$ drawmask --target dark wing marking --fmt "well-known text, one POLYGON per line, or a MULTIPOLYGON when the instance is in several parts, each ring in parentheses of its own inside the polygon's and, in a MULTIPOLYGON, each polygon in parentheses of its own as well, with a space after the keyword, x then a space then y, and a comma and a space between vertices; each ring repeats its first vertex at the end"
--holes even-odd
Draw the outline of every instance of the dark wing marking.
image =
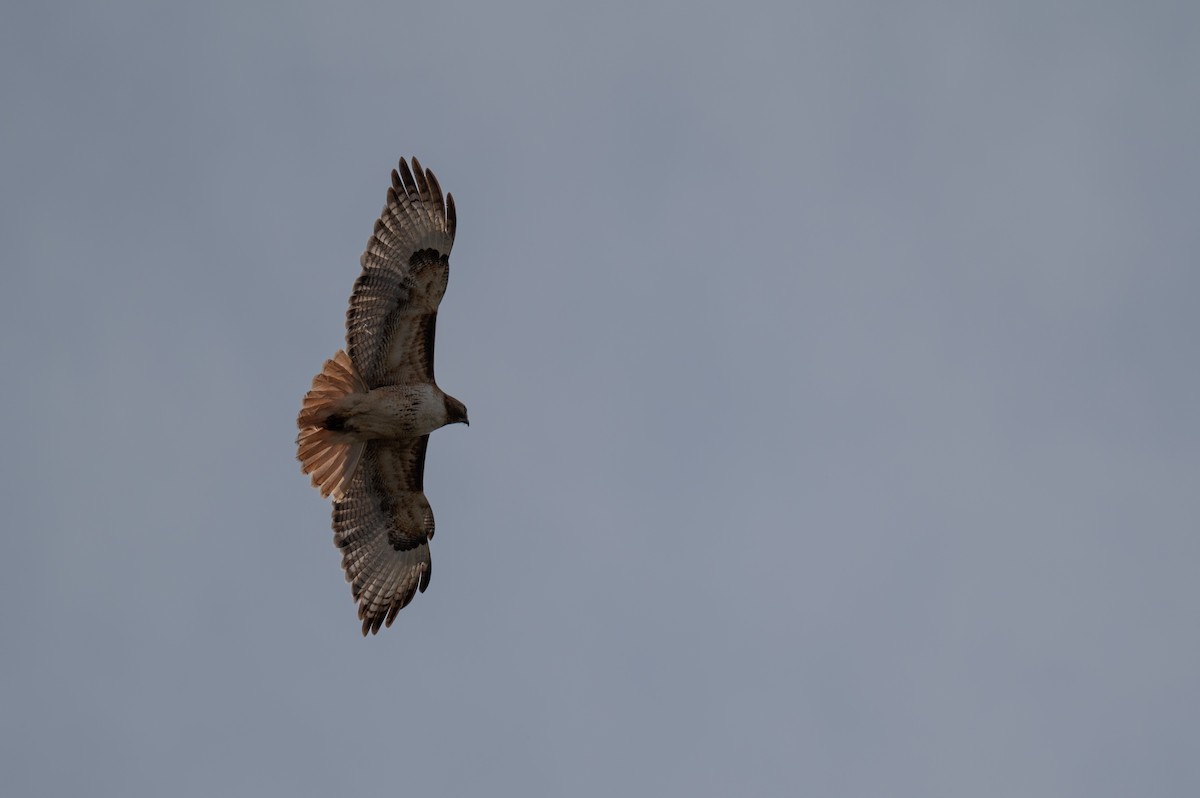
POLYGON ((399 611, 428 586, 431 575, 431 560, 428 542, 434 533, 434 520, 431 508, 423 492, 423 474, 428 435, 407 441, 369 441, 343 499, 333 502, 334 543, 342 550, 342 565, 356 601, 364 635, 377 632, 382 625, 390 626, 399 611))
POLYGON ((387 201, 361 259, 362 271, 355 283, 347 315, 347 349, 353 363, 369 387, 412 382, 433 382, 433 361, 436 314, 448 281, 448 258, 454 239, 456 216, 452 195, 444 195, 435 176, 414 158, 412 171, 404 159, 399 162, 399 171, 393 170, 387 201))

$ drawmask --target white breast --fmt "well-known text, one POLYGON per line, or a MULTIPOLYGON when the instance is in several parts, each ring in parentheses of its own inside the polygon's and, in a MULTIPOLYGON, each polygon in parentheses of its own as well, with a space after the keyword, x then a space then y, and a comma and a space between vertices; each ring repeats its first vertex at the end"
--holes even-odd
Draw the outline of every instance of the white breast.
POLYGON ((364 394, 358 395, 347 426, 361 439, 386 438, 410 438, 425 435, 444 425, 447 419, 443 395, 435 386, 425 384, 381 387, 364 394))

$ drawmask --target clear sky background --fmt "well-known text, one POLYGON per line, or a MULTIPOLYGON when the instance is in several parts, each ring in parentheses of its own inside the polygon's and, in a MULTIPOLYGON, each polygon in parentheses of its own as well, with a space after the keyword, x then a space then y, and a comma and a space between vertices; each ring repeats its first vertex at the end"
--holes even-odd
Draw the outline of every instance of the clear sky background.
POLYGON ((9 3, 0 14, 0 361, 3 365, 0 765, 7 795, 167 796, 438 795, 1194 796, 1200 793, 1200 307, 1200 6, 1190 2, 837 3, 9 3), (439 383, 469 405, 472 423, 433 434, 425 481, 438 521, 432 585, 379 637, 363 640, 322 501, 294 462, 294 418, 314 372, 343 342, 345 305, 395 160, 415 153, 457 197, 460 227, 436 342, 439 383))

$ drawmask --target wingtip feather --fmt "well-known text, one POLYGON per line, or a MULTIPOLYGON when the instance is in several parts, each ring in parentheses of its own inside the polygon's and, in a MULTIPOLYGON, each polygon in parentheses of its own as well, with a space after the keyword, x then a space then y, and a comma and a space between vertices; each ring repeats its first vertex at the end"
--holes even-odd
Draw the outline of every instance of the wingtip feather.
POLYGON ((411 197, 417 194, 415 181, 406 160, 401 158, 398 165, 399 173, 405 193, 411 197))
POLYGON ((427 170, 422 169, 419 162, 415 156, 412 158, 413 168, 413 174, 416 181, 418 192, 418 196, 422 202, 432 202, 432 195, 429 186, 427 176, 427 170))

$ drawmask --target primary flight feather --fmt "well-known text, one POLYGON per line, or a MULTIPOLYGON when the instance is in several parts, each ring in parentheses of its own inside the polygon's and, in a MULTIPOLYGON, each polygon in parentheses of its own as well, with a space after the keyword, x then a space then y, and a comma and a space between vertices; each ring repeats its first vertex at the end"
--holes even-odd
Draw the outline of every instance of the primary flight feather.
POLYGON ((443 193, 436 177, 413 157, 411 170, 403 158, 392 172, 386 203, 361 258, 362 271, 355 282, 347 314, 347 347, 325 363, 304 399, 299 417, 298 458, 323 497, 332 495, 334 542, 342 551, 342 566, 351 585, 364 635, 391 625, 398 612, 429 585, 431 573, 429 542, 434 533, 433 513, 423 491, 423 472, 429 433, 450 423, 469 423, 464 404, 440 390, 434 378, 434 345, 437 311, 448 281, 448 257, 454 241, 456 221, 453 197, 443 193))

